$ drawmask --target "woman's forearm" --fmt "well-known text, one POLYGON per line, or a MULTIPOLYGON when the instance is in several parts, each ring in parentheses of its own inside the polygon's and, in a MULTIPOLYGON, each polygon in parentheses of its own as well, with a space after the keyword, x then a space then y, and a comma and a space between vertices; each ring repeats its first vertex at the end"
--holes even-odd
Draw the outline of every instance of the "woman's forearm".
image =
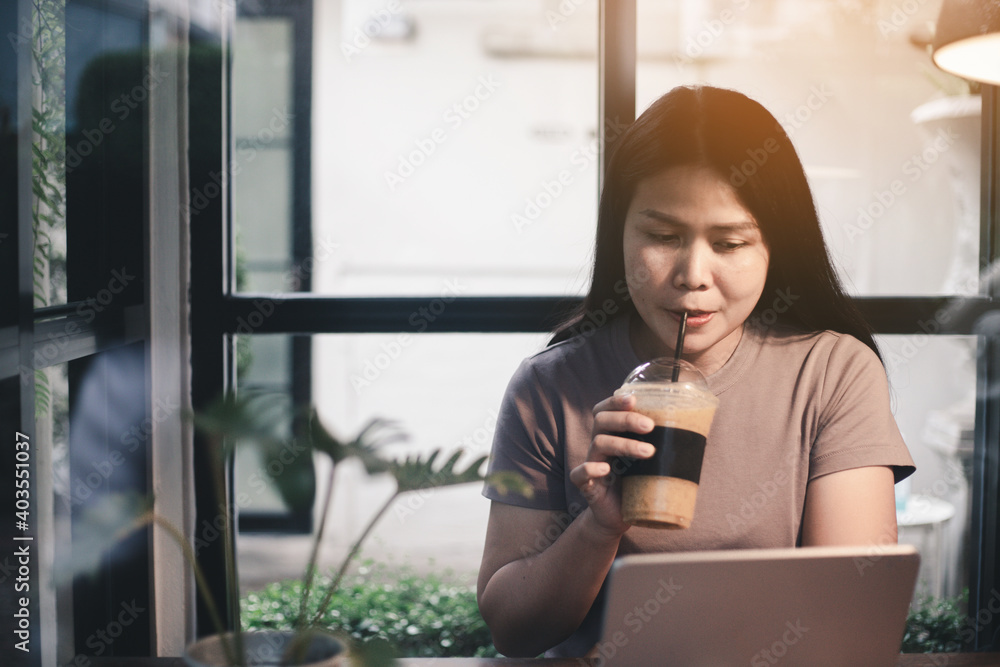
POLYGON ((480 600, 480 610, 492 633, 497 650, 508 656, 534 656, 564 640, 578 628, 595 600, 617 552, 621 536, 609 533, 597 524, 589 508, 575 519, 550 546, 542 551, 511 562, 497 570, 486 585, 480 600))

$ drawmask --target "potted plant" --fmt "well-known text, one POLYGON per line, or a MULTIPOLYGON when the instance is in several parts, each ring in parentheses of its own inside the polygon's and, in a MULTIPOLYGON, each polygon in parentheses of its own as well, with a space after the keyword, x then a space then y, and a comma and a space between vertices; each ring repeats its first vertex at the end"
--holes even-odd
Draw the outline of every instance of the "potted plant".
MULTIPOLYGON (((487 457, 480 456, 461 469, 456 468, 464 450, 453 451, 444 461, 441 448, 426 455, 414 455, 399 459, 384 455, 384 445, 404 439, 403 435, 390 421, 372 420, 349 442, 337 438, 322 423, 313 407, 305 418, 304 445, 311 454, 326 455, 331 461, 309 559, 302 577, 302 595, 293 631, 227 631, 187 538, 178 528, 152 511, 148 501, 112 496, 90 510, 85 518, 95 539, 89 554, 77 559, 76 572, 96 565, 111 533, 117 539, 154 522, 174 538, 193 570, 198 591, 218 632, 189 645, 184 659, 193 667, 212 667, 244 665, 302 665, 325 667, 342 664, 348 644, 319 625, 350 564, 378 521, 403 493, 487 480, 480 471, 487 457), (334 474, 338 464, 349 458, 359 458, 368 474, 390 474, 396 482, 396 489, 363 528, 329 582, 319 582, 317 566, 324 530, 332 503, 334 474), (309 599, 320 599, 318 607, 310 610, 309 599)), ((228 395, 192 418, 197 429, 207 435, 220 507, 228 507, 223 501, 225 465, 236 447, 255 443, 267 451, 287 444, 287 439, 277 435, 276 402, 269 394, 244 392, 239 395, 228 395)), ((239 613, 231 514, 226 511, 223 534, 230 610, 233 618, 239 618, 239 613)), ((385 646, 351 646, 352 663, 385 664, 391 661, 391 652, 385 646)), ((279 473, 271 477, 281 495, 287 499, 300 495, 303 479, 299 475, 279 473)), ((521 477, 510 473, 490 474, 489 483, 528 495, 531 490, 521 477)))

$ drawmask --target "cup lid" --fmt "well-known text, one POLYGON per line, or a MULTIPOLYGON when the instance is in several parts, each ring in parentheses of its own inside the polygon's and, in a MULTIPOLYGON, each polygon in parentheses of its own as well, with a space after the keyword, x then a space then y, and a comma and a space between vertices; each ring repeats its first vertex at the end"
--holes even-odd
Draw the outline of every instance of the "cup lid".
POLYGON ((655 384, 660 386, 673 384, 684 385, 701 391, 711 395, 707 382, 702 372, 691 363, 671 357, 660 357, 639 365, 627 376, 621 389, 628 389, 630 385, 655 384))

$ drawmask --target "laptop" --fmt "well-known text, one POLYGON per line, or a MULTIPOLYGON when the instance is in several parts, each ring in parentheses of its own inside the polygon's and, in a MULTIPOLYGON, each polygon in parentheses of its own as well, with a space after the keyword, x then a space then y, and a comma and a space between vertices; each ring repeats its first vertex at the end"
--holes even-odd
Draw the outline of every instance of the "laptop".
POLYGON ((630 555, 618 558, 612 567, 607 584, 601 639, 590 653, 594 667, 746 665, 753 667, 780 665, 895 667, 921 558, 912 545, 862 547, 817 547, 630 555))

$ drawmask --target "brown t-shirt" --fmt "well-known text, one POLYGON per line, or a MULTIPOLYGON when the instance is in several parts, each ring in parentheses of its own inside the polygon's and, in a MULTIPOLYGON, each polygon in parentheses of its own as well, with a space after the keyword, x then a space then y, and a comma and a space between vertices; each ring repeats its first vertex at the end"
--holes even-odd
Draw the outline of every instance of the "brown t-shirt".
MULTIPOLYGON (((707 378, 710 390, 721 400, 707 441, 694 517, 689 529, 669 531, 632 527, 621 540, 620 553, 798 546, 807 484, 812 479, 832 472, 872 465, 893 466, 896 482, 913 473, 914 465, 891 412, 886 372, 873 351, 851 336, 832 332, 802 333, 783 327, 761 328, 748 324, 734 353, 721 369, 707 378)), ((535 491, 533 498, 502 494, 487 485, 483 493, 492 500, 531 508, 566 511, 575 517, 586 508, 586 501, 569 479, 569 471, 585 461, 592 434, 593 406, 613 393, 632 369, 640 363, 629 342, 628 317, 620 317, 587 336, 579 336, 549 347, 524 361, 513 376, 503 400, 494 437, 491 471, 512 470, 525 476, 535 491)))

